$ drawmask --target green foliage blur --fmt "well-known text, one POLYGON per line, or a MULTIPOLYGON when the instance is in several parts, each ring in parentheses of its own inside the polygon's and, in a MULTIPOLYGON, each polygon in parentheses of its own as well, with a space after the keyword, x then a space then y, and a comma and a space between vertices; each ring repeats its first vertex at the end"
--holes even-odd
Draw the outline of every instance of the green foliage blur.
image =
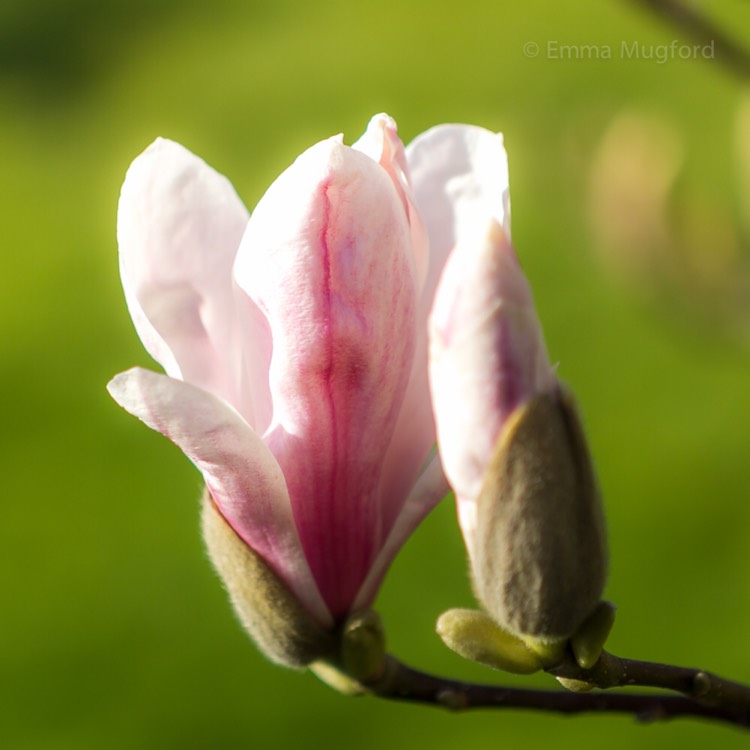
MULTIPOLYGON (((118 408, 104 390, 110 376, 136 364, 153 367, 130 324, 119 284, 115 226, 118 190, 129 162, 159 134, 180 141, 230 178, 251 208, 276 176, 308 145, 341 131, 351 144, 375 112, 387 111, 397 119, 404 142, 435 123, 461 120, 504 131, 510 156, 515 244, 533 286, 552 357, 579 399, 603 487, 612 546, 608 595, 620 608, 609 648, 620 655, 703 667, 750 683, 750 112, 746 91, 736 78, 704 55, 660 61, 624 54, 622 44, 669 45, 679 34, 624 0, 433 1, 245 0, 5 0, 0 5, 0 376, 2 391, 0 542, 0 747, 10 750, 241 750, 247 748, 574 748, 742 747, 747 738, 727 728, 685 721, 644 728, 629 718, 594 716, 566 719, 534 713, 491 711, 462 714, 335 694, 309 674, 292 673, 266 663, 239 628, 202 549, 198 526, 199 475, 177 449, 118 408)), ((472 605, 462 545, 449 499, 422 526, 397 559, 378 600, 393 651, 409 663, 446 675, 521 685, 555 687, 549 676, 509 677, 463 662, 434 636, 434 619, 447 608, 472 605)), ((750 8, 738 0, 699 3, 735 35, 750 28, 750 8)))

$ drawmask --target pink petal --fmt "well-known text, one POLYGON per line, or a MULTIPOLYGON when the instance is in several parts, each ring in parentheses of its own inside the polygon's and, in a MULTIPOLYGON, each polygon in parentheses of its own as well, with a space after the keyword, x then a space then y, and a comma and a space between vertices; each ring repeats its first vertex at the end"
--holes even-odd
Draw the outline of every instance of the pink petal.
POLYGON ((434 445, 436 437, 434 417, 429 392, 427 357, 427 326, 425 318, 419 316, 417 322, 418 327, 412 364, 401 409, 398 416, 392 439, 383 461, 380 493, 386 503, 391 503, 390 517, 392 523, 400 509, 401 500, 407 495, 419 476, 434 445))
MULTIPOLYGON (((555 388, 556 378, 550 366, 529 286, 520 268, 506 231, 492 218, 484 232, 476 232, 474 238, 464 236, 447 261, 436 296, 430 322, 430 381, 441 455, 446 474, 461 502, 476 497, 504 422, 515 408, 538 393, 555 388)), ((471 509, 459 510, 466 515, 467 528, 471 527, 471 509)))
MULTIPOLYGON (((387 508, 385 528, 390 528, 401 509, 402 498, 406 497, 417 478, 435 442, 435 432, 427 378, 427 320, 429 302, 422 303, 420 298, 415 352, 405 397, 394 431, 394 435, 383 463, 380 493, 387 508)), ((365 133, 353 146, 380 164, 391 176, 409 220, 413 245, 418 294, 423 288, 429 261, 429 244, 426 229, 416 208, 404 147, 398 136, 396 122, 386 114, 379 114, 372 118, 365 133)))
MULTIPOLYGON (((457 243, 472 242, 478 230, 483 232, 490 216, 510 232, 510 202, 507 157, 503 145, 502 135, 475 126, 455 124, 438 125, 420 135, 407 146, 406 151, 417 208, 428 229, 430 245, 429 266, 420 305, 420 319, 426 323, 441 276, 449 255, 457 243)), ((418 345, 414 360, 415 371, 407 398, 408 403, 418 403, 411 394, 412 387, 417 393, 427 387, 427 347, 425 338, 418 345)), ((465 519, 464 534, 468 536, 474 508, 465 504, 455 484, 459 515, 465 519)), ((452 398, 456 408, 463 402, 464 395, 454 391, 452 398)), ((453 467, 450 459, 446 465, 446 473, 453 484, 453 467)), ((413 417, 408 423, 416 424, 419 417, 413 417)), ((447 429, 439 434, 442 441, 447 429)))
POLYGON ((425 517, 449 492, 450 488, 443 472, 439 457, 435 455, 427 464, 402 506, 401 511, 384 544, 374 561, 367 576, 358 593, 352 610, 367 609, 372 603, 390 564, 400 549, 425 517))
POLYGON ((294 515, 304 550, 323 597, 336 618, 347 612, 389 530, 384 528, 383 505, 377 491, 382 463, 400 409, 414 347, 415 288, 410 233, 402 202, 387 172, 365 155, 331 138, 309 149, 270 187, 253 214, 237 260, 236 278, 268 318, 274 340, 270 376, 274 408, 273 421, 266 438, 286 477, 294 515))
POLYGON ((351 147, 366 154, 385 169, 391 178, 403 205, 411 230, 417 288, 421 289, 423 284, 428 262, 429 242, 426 230, 414 203, 414 196, 410 181, 409 169, 403 144, 398 136, 396 122, 386 114, 379 114, 372 118, 364 134, 351 147))
POLYGON ((417 320, 417 336, 414 356, 404 401, 394 432, 394 436, 384 461, 380 492, 386 503, 391 500, 387 526, 391 525, 400 509, 401 499, 406 496, 419 474, 427 457, 435 442, 435 432, 427 379, 427 317, 431 301, 431 291, 426 294, 423 290, 429 262, 429 244, 425 227, 416 208, 405 151, 398 135, 395 121, 383 113, 373 117, 365 133, 353 147, 366 153, 387 171, 396 187, 409 219, 416 264, 417 291, 420 295, 417 320))
POLYGON ((429 396, 428 369, 427 321, 439 278, 449 254, 459 237, 471 229, 477 215, 485 222, 488 214, 509 222, 508 169, 501 136, 475 126, 459 125, 441 125, 426 131, 409 144, 405 151, 408 167, 402 171, 409 176, 412 188, 411 197, 429 233, 429 255, 420 294, 417 316, 417 337, 414 358, 403 406, 385 462, 382 484, 383 495, 387 497, 403 497, 417 476, 418 471, 435 442, 434 416, 429 396))
POLYGON ((167 140, 159 139, 131 164, 122 190, 118 214, 118 236, 123 285, 136 328, 150 354, 172 375, 213 391, 234 402, 237 395, 239 372, 239 335, 234 308, 231 269, 240 240, 248 219, 248 213, 229 182, 182 146, 167 140))
POLYGON ((217 505, 227 520, 244 541, 263 558, 317 620, 326 626, 331 624, 331 618, 312 577, 297 536, 283 473, 265 445, 238 413, 222 400, 199 388, 137 367, 118 375, 108 385, 109 392, 120 405, 153 429, 159 431, 179 446, 200 470, 217 505))
POLYGON ((269 381, 269 371, 273 346, 271 330, 267 319, 255 303, 238 284, 234 283, 235 300, 240 341, 237 348, 241 360, 240 367, 239 392, 234 404, 256 432, 260 435, 264 434, 268 428, 272 417, 272 405, 269 381))

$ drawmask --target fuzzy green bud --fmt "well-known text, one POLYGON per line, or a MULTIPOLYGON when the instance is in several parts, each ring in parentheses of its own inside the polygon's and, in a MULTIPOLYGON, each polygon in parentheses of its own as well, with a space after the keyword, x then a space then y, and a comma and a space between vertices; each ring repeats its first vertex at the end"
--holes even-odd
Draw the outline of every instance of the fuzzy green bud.
POLYGON ((340 661, 345 672, 352 677, 363 682, 371 681, 379 677, 384 668, 385 650, 385 634, 380 617, 373 610, 351 615, 345 623, 341 633, 340 652, 340 661))
POLYGON ((598 604, 606 578, 607 556, 603 514, 589 453, 576 408, 561 386, 553 391, 538 395, 516 409, 503 427, 478 498, 473 561, 474 584, 478 599, 497 622, 512 633, 544 642, 562 641, 573 635, 598 604))
POLYGON ((204 537, 209 556, 226 587, 238 618, 259 648, 271 661, 293 668, 301 668, 318 659, 327 657, 335 648, 334 636, 317 623, 259 556, 235 533, 206 492, 203 501, 202 521, 204 537))
POLYGON ((372 610, 351 614, 337 631, 337 653, 328 659, 316 661, 309 665, 310 670, 320 679, 334 689, 346 695, 353 696, 365 694, 369 685, 380 682, 386 674, 388 662, 385 651, 385 633, 379 615, 372 610))

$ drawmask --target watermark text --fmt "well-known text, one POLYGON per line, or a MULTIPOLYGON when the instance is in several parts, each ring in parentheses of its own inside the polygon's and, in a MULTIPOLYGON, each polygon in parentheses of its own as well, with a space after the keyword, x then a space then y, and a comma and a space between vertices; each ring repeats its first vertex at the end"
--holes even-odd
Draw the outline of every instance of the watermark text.
POLYGON ((673 40, 669 43, 661 44, 647 44, 637 41, 623 40, 618 44, 572 44, 557 40, 548 40, 542 43, 530 41, 523 45, 523 56, 532 59, 537 58, 555 61, 606 61, 610 60, 647 61, 662 64, 677 60, 713 59, 715 55, 715 47, 713 39, 707 44, 687 44, 679 40, 673 40))

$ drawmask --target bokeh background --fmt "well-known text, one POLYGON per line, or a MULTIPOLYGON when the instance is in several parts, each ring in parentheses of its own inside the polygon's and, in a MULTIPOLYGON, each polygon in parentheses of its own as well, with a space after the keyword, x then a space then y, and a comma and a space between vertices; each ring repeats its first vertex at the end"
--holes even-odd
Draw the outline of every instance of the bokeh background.
MULTIPOLYGON (((486 711, 453 716, 435 709, 340 697, 313 678, 267 664, 241 632, 204 554, 198 531, 199 476, 177 449, 115 406, 103 387, 112 374, 136 364, 152 366, 129 322, 118 280, 115 229, 117 194, 129 162, 159 134, 182 142, 230 178, 249 207, 305 146, 337 132, 356 139, 373 113, 386 110, 398 120, 405 141, 437 122, 464 121, 504 131, 511 161, 515 243, 533 285, 552 357, 580 400, 606 500, 613 560, 607 594, 620 608, 609 647, 622 655, 704 667, 750 683, 750 98, 738 78, 706 59, 627 59, 620 45, 668 45, 680 35, 625 0, 464 0, 457 2, 314 0, 1 0, 0 10, 0 343, 2 501, 0 505, 0 746, 9 750, 323 748, 572 748, 604 743, 610 748, 743 748, 748 738, 724 727, 686 721, 645 727, 623 717, 562 718, 534 713, 486 711)), ((452 506, 446 500, 401 552, 378 602, 394 652, 415 665, 448 675, 525 685, 554 686, 550 677, 507 678, 463 662, 439 643, 432 626, 440 611, 472 602, 452 506)), ((698 3, 732 33, 750 42, 750 7, 739 0, 698 3)))

